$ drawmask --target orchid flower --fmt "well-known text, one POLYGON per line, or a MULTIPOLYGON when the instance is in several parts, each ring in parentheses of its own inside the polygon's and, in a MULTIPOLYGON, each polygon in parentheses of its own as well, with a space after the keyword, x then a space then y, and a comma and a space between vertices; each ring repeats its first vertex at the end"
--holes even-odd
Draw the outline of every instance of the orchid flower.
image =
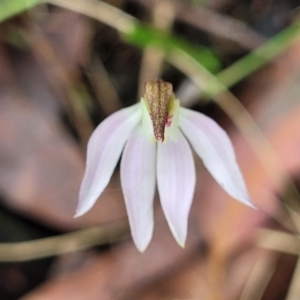
POLYGON ((153 213, 153 202, 157 183, 162 208, 171 231, 179 245, 184 246, 187 234, 188 217, 194 193, 196 181, 195 166, 191 146, 203 161, 204 165, 215 179, 230 196, 249 206, 254 207, 248 194, 242 175, 236 162, 233 146, 224 130, 218 126, 216 122, 203 114, 181 107, 173 93, 171 84, 160 80, 146 82, 145 87, 145 94, 138 103, 114 113, 102 122, 94 131, 89 141, 87 149, 87 166, 80 190, 79 201, 75 217, 81 216, 91 209, 108 184, 121 155, 121 167, 120 171, 122 188, 133 240, 139 251, 143 252, 147 247, 152 237, 154 224, 153 213))

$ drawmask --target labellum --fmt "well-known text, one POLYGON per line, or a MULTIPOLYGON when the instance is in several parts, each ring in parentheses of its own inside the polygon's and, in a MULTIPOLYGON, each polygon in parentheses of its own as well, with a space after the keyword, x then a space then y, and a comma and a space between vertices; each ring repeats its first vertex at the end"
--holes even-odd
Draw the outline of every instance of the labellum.
POLYGON ((174 101, 174 97, 172 84, 161 80, 156 80, 152 81, 145 82, 145 93, 144 98, 147 102, 150 116, 152 121, 154 134, 156 141, 163 142, 165 138, 165 126, 169 126, 170 122, 169 113, 172 105, 172 101, 174 101))

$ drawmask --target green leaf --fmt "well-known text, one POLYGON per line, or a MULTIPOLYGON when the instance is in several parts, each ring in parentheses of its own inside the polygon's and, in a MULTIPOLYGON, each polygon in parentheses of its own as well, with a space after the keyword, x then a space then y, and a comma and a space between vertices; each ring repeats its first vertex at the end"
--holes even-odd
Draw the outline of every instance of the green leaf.
POLYGON ((42 2, 42 0, 0 0, 0 22, 2 22, 11 17, 30 9, 36 5, 42 2))
POLYGON ((279 33, 264 44, 252 52, 251 52, 227 68, 221 71, 217 76, 218 80, 222 82, 225 86, 229 88, 240 81, 259 69, 271 61, 279 55, 285 51, 295 42, 300 39, 300 23, 295 23, 290 26, 279 33))
POLYGON ((216 55, 208 48, 193 45, 182 39, 153 28, 142 25, 137 23, 131 33, 127 34, 125 37, 126 41, 138 46, 142 48, 149 46, 155 46, 161 50, 165 51, 166 55, 173 50, 179 49, 189 54, 206 68, 212 72, 217 72, 220 68, 220 62, 216 55))

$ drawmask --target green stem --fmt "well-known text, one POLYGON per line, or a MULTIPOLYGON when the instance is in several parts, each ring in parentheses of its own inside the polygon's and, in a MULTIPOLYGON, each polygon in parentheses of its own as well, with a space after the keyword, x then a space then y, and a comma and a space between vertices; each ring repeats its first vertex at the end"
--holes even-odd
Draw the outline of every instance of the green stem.
POLYGON ((247 55, 242 58, 227 68, 218 73, 216 76, 220 82, 228 88, 232 87, 234 85, 254 72, 272 60, 277 56, 285 51, 295 42, 300 38, 300 24, 296 23, 285 29, 271 39, 263 45, 247 55))

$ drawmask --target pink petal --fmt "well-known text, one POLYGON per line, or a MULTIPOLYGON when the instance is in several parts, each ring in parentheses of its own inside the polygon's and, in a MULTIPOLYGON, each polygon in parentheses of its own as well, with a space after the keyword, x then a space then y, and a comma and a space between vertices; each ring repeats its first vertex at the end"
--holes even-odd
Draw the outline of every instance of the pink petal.
POLYGON ((188 216, 193 198, 196 180, 196 176, 194 162, 191 150, 189 145, 180 131, 177 142, 162 143, 158 144, 157 163, 157 171, 158 189, 162 207, 170 228, 177 242, 183 247, 187 236, 188 216))
POLYGON ((247 205, 253 207, 254 206, 249 196, 240 170, 236 160, 234 150, 231 142, 226 132, 214 121, 210 118, 202 114, 185 108, 181 108, 179 125, 184 134, 187 138, 196 152, 203 161, 204 164, 216 181, 223 187, 226 192, 234 198, 247 205))
POLYGON ((140 121, 141 117, 140 110, 140 105, 137 104, 121 110, 113 114, 104 120, 94 131, 89 141, 87 148, 87 164, 79 195, 79 201, 75 216, 76 217, 80 216, 87 212, 94 204, 109 182, 120 156, 126 141, 134 129, 140 121))
POLYGON ((140 252, 144 251, 148 245, 152 237, 154 221, 153 220, 153 205, 155 190, 155 170, 156 148, 156 143, 151 142, 137 131, 129 138, 129 139, 125 147, 121 163, 121 183, 130 224, 132 236, 135 243, 140 252))

